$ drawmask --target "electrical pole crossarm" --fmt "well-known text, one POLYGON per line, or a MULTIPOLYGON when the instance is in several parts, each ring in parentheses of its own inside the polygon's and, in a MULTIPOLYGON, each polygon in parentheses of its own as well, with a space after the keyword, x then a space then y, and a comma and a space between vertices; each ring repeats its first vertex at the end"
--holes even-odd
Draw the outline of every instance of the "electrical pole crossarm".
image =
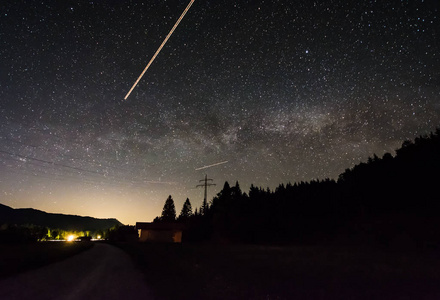
POLYGON ((204 196, 203 205, 202 207, 203 209, 204 214, 207 207, 207 190, 208 186, 214 186, 217 184, 209 183, 207 182, 209 181, 213 181, 213 179, 209 179, 208 180, 207 175, 205 175, 205 179, 201 180, 200 181, 200 182, 204 182, 204 184, 200 184, 195 187, 204 187, 204 196))
MULTIPOLYGON (((207 184, 206 185, 207 186, 215 186, 216 184, 209 183, 207 184)), ((205 185, 206 184, 200 184, 195 187, 204 187, 205 185)))
POLYGON ((199 180, 199 182, 209 181, 213 181, 213 179, 209 179, 207 178, 205 179, 199 180))

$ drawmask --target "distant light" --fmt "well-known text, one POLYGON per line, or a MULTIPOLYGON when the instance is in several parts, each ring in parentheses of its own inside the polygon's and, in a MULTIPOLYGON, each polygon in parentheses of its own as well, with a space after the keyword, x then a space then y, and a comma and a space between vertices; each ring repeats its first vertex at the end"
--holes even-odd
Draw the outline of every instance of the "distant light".
POLYGON ((76 238, 75 237, 74 235, 70 235, 67 237, 67 241, 71 242, 72 241, 76 238))
POLYGON ((309 50, 306 50, 305 53, 308 54, 309 52, 309 50))
POLYGON ((99 235, 98 234, 97 239, 101 239, 101 235, 99 235))

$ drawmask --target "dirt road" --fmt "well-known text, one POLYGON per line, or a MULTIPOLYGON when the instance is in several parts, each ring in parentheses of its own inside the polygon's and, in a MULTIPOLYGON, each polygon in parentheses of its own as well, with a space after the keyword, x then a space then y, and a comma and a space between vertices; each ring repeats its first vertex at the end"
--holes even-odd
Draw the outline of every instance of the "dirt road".
POLYGON ((121 299, 125 300, 136 299, 153 299, 151 292, 144 282, 142 274, 136 270, 128 255, 120 249, 110 245, 97 243, 91 249, 60 262, 49 265, 42 268, 26 272, 0 281, 0 299, 33 299, 37 300, 56 299, 66 299, 70 300, 83 299, 121 299))

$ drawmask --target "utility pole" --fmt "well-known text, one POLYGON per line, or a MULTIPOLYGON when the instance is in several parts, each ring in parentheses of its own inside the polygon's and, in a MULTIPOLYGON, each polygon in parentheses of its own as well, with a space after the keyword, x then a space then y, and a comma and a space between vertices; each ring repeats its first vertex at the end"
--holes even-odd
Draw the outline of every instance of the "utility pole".
POLYGON ((205 175, 205 179, 200 180, 200 182, 205 182, 202 184, 200 184, 195 187, 204 187, 204 197, 203 204, 201 209, 203 214, 207 213, 206 212, 207 204, 207 190, 208 186, 214 186, 216 185, 212 183, 208 183, 208 181, 213 181, 213 179, 208 179, 206 173, 205 175))

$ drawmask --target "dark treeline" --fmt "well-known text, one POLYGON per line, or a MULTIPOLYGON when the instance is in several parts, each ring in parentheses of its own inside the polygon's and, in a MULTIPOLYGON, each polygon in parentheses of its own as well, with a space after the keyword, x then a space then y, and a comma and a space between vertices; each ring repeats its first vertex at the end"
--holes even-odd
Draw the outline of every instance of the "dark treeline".
POLYGON ((251 186, 248 194, 242 192, 238 182, 231 186, 226 181, 221 191, 212 200, 209 206, 191 218, 189 235, 189 239, 203 238, 218 241, 257 243, 282 243, 308 240, 327 236, 331 229, 335 229, 339 224, 336 202, 338 193, 336 181, 326 179, 322 181, 303 182, 278 186, 274 191, 251 186))
POLYGON ((69 235, 73 235, 77 238, 84 237, 97 238, 98 236, 103 239, 109 238, 114 232, 117 227, 103 230, 89 231, 68 231, 57 228, 56 229, 47 227, 30 224, 2 224, 0 227, 0 244, 5 243, 25 243, 58 240, 63 240, 67 239, 69 235))
MULTIPOLYGON (((420 242, 440 240, 438 216, 440 211, 440 195, 438 187, 440 176, 440 128, 428 136, 420 136, 413 141, 405 141, 394 157, 388 152, 381 158, 374 156, 341 174, 337 181, 328 179, 306 182, 281 184, 274 190, 251 186, 248 193, 244 193, 237 182, 232 186, 226 181, 223 188, 206 207, 201 208, 192 215, 185 209, 185 216, 178 219, 187 223, 189 228, 184 237, 188 240, 211 240, 235 242, 263 243, 328 242, 334 241, 389 244, 399 240, 415 244, 420 242)), ((160 216, 154 221, 161 221, 160 216)))

